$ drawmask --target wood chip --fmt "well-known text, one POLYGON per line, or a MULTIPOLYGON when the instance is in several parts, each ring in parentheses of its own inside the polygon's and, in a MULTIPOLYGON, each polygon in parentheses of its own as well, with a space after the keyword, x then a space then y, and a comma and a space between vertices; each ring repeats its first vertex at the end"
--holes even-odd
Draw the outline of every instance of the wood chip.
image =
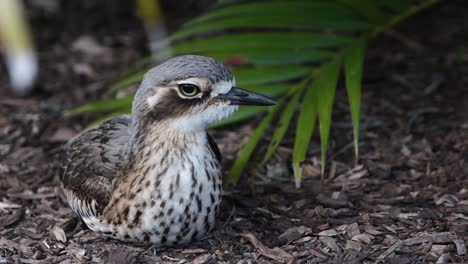
POLYGON ((35 194, 29 191, 26 191, 22 193, 8 193, 9 198, 10 197, 23 199, 28 200, 42 199, 47 198, 51 198, 56 197, 56 194, 54 193, 45 193, 43 194, 39 193, 35 194))
POLYGON ((382 225, 384 228, 392 233, 396 234, 397 233, 396 229, 392 226, 386 225, 382 225))
POLYGON ((370 234, 374 235, 378 235, 382 234, 382 232, 377 230, 376 227, 375 227, 371 225, 366 225, 362 226, 363 231, 370 234))
POLYGON ((321 193, 316 196, 316 200, 321 204, 328 207, 334 208, 351 207, 351 204, 346 200, 333 199, 333 198, 325 196, 325 195, 321 193))
POLYGON ((415 237, 404 240, 404 244, 409 246, 417 244, 425 243, 429 242, 436 243, 448 243, 453 241, 453 237, 452 233, 448 232, 440 232, 442 233, 429 234, 425 234, 415 237))
POLYGON ((347 240, 345 248, 347 250, 351 250, 349 249, 355 250, 359 252, 362 250, 362 243, 358 242, 359 241, 347 240))
POLYGON ((294 241, 295 246, 296 245, 300 245, 303 244, 307 242, 309 242, 313 239, 312 238, 311 236, 308 236, 304 237, 294 241))
POLYGON ((18 204, 7 202, 0 202, 0 210, 10 209, 21 208, 22 206, 18 204))
POLYGON ((17 259, 21 262, 20 263, 33 264, 37 264, 44 263, 40 260, 28 259, 22 258, 17 259))
POLYGON ((132 264, 136 262, 136 258, 137 254, 136 252, 133 252, 124 248, 116 248, 108 251, 108 263, 123 264, 132 264))
POLYGON ((19 208, 21 209, 13 210, 15 211, 11 214, 0 216, 0 227, 7 227, 15 225, 16 223, 24 218, 25 211, 24 208, 19 208))
POLYGON ((246 232, 241 234, 241 236, 245 238, 252 243, 252 244, 260 253, 261 254, 266 257, 272 259, 281 263, 288 263, 288 264, 293 262, 294 258, 293 256, 282 249, 277 247, 276 247, 272 249, 266 246, 262 243, 251 233, 246 232))
POLYGON ((318 236, 328 236, 326 237, 336 236, 338 235, 337 231, 334 229, 327 229, 329 230, 325 230, 318 233, 318 236))
POLYGON ((56 225, 56 227, 55 225, 51 231, 52 235, 54 236, 57 241, 60 241, 65 243, 67 240, 67 238, 63 229, 56 225))
POLYGON ((213 262, 211 260, 213 259, 212 254, 211 254, 207 253, 209 254, 204 254, 197 257, 190 263, 195 264, 200 264, 209 263, 213 262))
POLYGON ((464 240, 460 239, 454 239, 453 241, 456 247, 457 252, 458 253, 456 254, 461 256, 466 254, 467 252, 466 244, 465 244, 464 240))
POLYGON ((433 253, 437 254, 438 255, 445 253, 449 251, 449 246, 447 245, 433 244, 431 247, 430 252, 433 253))
POLYGON ((17 249, 22 251, 25 252, 29 251, 29 247, 26 246, 12 241, 5 238, 0 238, 0 248, 4 248, 17 249))
POLYGON ((450 254, 441 254, 435 263, 437 264, 441 264, 450 263, 451 258, 450 254))
POLYGON ((336 241, 337 240, 331 237, 320 237, 319 239, 322 243, 323 244, 328 248, 334 251, 339 253, 342 252, 341 248, 337 245, 336 241))
POLYGON ((361 233, 359 227, 357 223, 355 223, 348 225, 348 226, 346 230, 347 235, 351 238, 352 237, 360 234, 361 233))
POLYGON ((22 226, 15 229, 15 234, 17 234, 21 236, 25 236, 32 239, 37 240, 39 240, 43 238, 43 234, 41 233, 37 233, 38 231, 36 228, 32 227, 26 228, 22 226))
POLYGON ((180 253, 185 254, 198 254, 206 252, 206 250, 201 248, 196 248, 198 249, 185 249, 180 253))
POLYGON ((326 256, 314 249, 310 249, 308 250, 312 256, 313 254, 317 259, 317 261, 321 262, 329 258, 326 256))
POLYGON ((362 233, 364 234, 359 234, 352 237, 351 240, 363 242, 367 244, 369 244, 370 243, 373 238, 374 240, 374 236, 371 235, 366 233, 362 233))
POLYGON ((304 226, 301 226, 297 227, 293 227, 288 229, 283 233, 279 236, 279 240, 283 242, 284 243, 288 244, 291 242, 308 235, 312 233, 312 229, 304 226))
POLYGON ((377 261, 374 263, 377 263, 381 260, 383 260, 392 253, 400 247, 403 243, 401 240, 398 240, 397 242, 393 244, 393 245, 383 252, 377 257, 377 261))
POLYGON ((345 173, 338 176, 337 176, 335 180, 337 180, 346 181, 359 179, 367 175, 368 173, 367 169, 365 169, 363 165, 358 165, 345 173))

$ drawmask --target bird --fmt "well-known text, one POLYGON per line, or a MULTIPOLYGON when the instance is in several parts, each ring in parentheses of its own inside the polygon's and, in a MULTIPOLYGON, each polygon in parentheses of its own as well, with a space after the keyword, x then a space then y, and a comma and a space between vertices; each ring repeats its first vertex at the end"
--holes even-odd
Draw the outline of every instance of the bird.
POLYGON ((275 104, 274 100, 266 96, 236 87, 235 78, 227 66, 212 58, 195 55, 183 55, 173 58, 149 70, 144 76, 133 100, 130 114, 111 118, 94 128, 80 133, 65 145, 60 175, 67 203, 91 230, 100 235, 127 242, 147 243, 156 246, 172 246, 202 239, 214 226, 222 195, 221 155, 216 143, 207 132, 207 127, 211 124, 229 117, 242 105, 270 106, 275 104))

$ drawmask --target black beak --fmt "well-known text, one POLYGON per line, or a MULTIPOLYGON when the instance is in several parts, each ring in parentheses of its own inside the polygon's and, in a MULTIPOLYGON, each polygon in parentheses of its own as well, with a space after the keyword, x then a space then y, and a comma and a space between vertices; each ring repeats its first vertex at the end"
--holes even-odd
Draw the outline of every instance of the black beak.
POLYGON ((241 89, 236 87, 232 87, 230 91, 226 94, 222 94, 217 97, 219 98, 229 100, 231 105, 249 105, 264 106, 268 106, 275 105, 276 101, 266 96, 253 92, 241 89))

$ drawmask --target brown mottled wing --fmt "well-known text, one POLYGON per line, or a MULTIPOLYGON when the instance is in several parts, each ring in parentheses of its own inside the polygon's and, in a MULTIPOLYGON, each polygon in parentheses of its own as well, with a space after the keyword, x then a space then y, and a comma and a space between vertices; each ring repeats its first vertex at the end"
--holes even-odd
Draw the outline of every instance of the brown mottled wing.
POLYGON ((88 204, 95 200, 98 206, 98 211, 102 210, 104 206, 109 202, 111 191, 112 181, 115 176, 124 151, 129 141, 130 137, 129 126, 132 119, 128 116, 120 116, 106 121, 97 127, 88 131, 82 133, 70 141, 65 147, 65 152, 60 175, 65 191, 71 191, 74 197, 88 204))
POLYGON ((222 161, 222 156, 220 151, 216 143, 212 137, 207 133, 207 137, 209 145, 216 157, 221 164, 222 161))

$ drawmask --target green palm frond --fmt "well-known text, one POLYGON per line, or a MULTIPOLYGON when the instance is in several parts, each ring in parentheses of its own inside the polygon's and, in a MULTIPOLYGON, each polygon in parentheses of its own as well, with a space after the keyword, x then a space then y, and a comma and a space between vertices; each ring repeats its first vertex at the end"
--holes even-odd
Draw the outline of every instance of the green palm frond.
MULTIPOLYGON (((233 71, 239 86, 272 96, 281 98, 277 106, 268 108, 243 107, 231 118, 214 126, 221 126, 256 116, 263 112, 268 112, 239 154, 229 174, 229 181, 235 183, 245 168, 264 131, 276 120, 275 115, 279 116, 279 122, 274 124, 275 128, 272 139, 262 161, 264 165, 272 156, 288 129, 295 127, 295 139, 293 149, 292 164, 296 185, 300 185, 302 177, 301 163, 306 159, 307 151, 317 120, 321 142, 322 175, 325 168, 334 98, 339 76, 343 70, 348 95, 353 126, 356 161, 358 156, 361 83, 366 44, 369 39, 417 12, 438 2, 438 0, 291 0, 262 1, 258 0, 223 6, 191 20, 170 36, 168 40, 175 55, 191 53, 209 56, 225 61, 239 60, 241 65, 233 71), (297 123, 293 125, 294 113, 298 113, 297 123)), ((117 90, 140 80, 147 69, 143 69, 118 82, 112 89, 117 90)), ((100 110, 94 105, 82 107, 78 112, 100 110)), ((120 112, 124 107, 118 103, 115 109, 120 112)), ((154 58, 162 58, 167 54, 154 54, 154 58)), ((102 108, 108 110, 113 107, 107 106, 102 108)))

